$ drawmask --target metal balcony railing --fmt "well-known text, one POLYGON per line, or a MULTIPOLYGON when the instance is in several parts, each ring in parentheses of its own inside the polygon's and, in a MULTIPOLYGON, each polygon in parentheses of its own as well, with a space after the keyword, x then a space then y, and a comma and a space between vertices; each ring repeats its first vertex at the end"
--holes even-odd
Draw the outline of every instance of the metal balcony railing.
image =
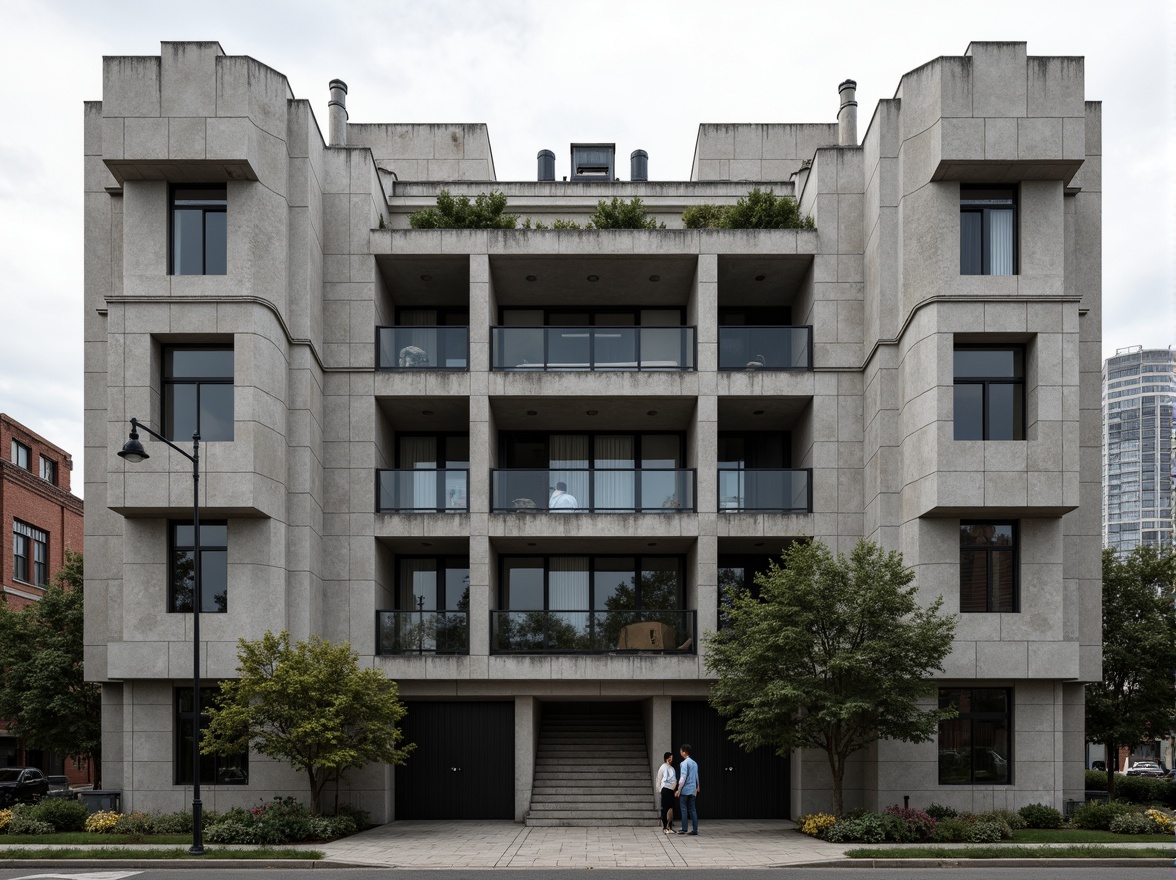
POLYGON ((578 326, 510 327, 491 327, 491 345, 492 369, 499 371, 689 371, 696 369, 695 327, 578 326))
POLYGON ((812 370, 812 326, 726 326, 719 328, 719 370, 812 370))
POLYGON ((621 611, 555 610, 510 610, 491 612, 491 654, 536 654, 559 653, 587 654, 616 653, 660 653, 695 654, 697 649, 696 612, 691 610, 625 610, 621 611))
POLYGON ((718 474, 719 512, 766 512, 807 513, 812 512, 812 482, 810 469, 719 469, 718 474))
POLYGON ((670 513, 695 511, 695 469, 587 469, 557 468, 553 469, 496 469, 491 471, 491 509, 495 512, 553 513, 560 514, 587 513, 670 513), (556 489, 561 482, 566 489, 556 489))
POLYGON ((469 654, 469 622, 467 613, 452 611, 377 611, 377 655, 429 654, 469 654))
POLYGON ((376 513, 433 512, 468 512, 469 470, 435 468, 431 469, 381 469, 376 471, 376 513))
POLYGON ((381 370, 443 370, 464 371, 469 369, 469 329, 464 326, 386 326, 377 328, 377 368, 381 370))

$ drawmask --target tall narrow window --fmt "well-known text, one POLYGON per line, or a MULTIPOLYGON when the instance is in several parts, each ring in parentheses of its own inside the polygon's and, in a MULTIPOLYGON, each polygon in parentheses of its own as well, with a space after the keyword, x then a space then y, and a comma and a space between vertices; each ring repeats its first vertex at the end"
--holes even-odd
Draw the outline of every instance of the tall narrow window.
POLYGON ((963 784, 987 785, 1011 783, 1012 745, 1011 691, 1003 688, 944 688, 939 690, 939 705, 941 709, 953 707, 959 712, 957 718, 940 722, 939 731, 939 768, 938 781, 940 785, 963 784))
MULTIPOLYGON (((193 689, 188 687, 175 689, 175 717, 174 784, 192 784, 193 776, 193 722, 194 718, 193 689)), ((201 784, 247 784, 249 769, 248 750, 232 755, 206 755, 201 758, 201 784)), ((219 696, 219 687, 202 687, 200 694, 202 710, 219 696)), ((201 730, 205 731, 210 720, 203 710, 201 714, 201 730)))
POLYGON ((1024 440, 1024 349, 1019 346, 956 345, 954 352, 954 440, 1024 440))
POLYGON ((199 186, 193 185, 179 186, 172 188, 171 275, 225 275, 227 267, 227 193, 225 184, 199 186))
POLYGON ((15 580, 40 586, 47 586, 49 581, 48 564, 48 535, 45 531, 15 519, 13 525, 13 576, 15 580))
POLYGON ((204 441, 229 441, 233 440, 234 354, 232 345, 178 346, 164 348, 164 431, 168 439, 189 440, 197 432, 204 441))
MULTIPOLYGON (((200 554, 201 568, 201 613, 227 612, 227 524, 223 521, 202 522, 200 526, 201 548, 200 554)), ((169 612, 191 613, 195 588, 195 530, 191 523, 174 522, 170 524, 169 612)))
POLYGON ((14 439, 11 442, 11 449, 10 460, 17 466, 27 470, 31 470, 31 451, 29 447, 14 439))
POLYGON ((42 455, 39 459, 40 473, 40 477, 50 483, 56 485, 57 481, 57 462, 42 455))
POLYGON ((960 195, 960 275, 1017 275, 1015 191, 1009 188, 971 187, 963 186, 960 195))
MULTIPOLYGON (((18 529, 14 527, 13 540, 13 580, 29 583, 30 538, 18 529)), ((20 523, 15 524, 18 528, 20 523)))
POLYGON ((1017 528, 1015 522, 980 521, 976 522, 960 522, 960 613, 1019 612, 1017 541, 1017 528))

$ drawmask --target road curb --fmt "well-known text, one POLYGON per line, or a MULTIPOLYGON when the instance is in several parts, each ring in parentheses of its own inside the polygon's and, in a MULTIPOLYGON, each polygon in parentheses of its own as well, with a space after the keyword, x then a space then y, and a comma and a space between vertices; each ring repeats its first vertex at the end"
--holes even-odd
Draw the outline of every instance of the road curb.
POLYGON ((1005 858, 979 859, 896 859, 842 859, 813 862, 771 865, 775 868, 844 868, 848 867, 917 869, 922 868, 964 868, 973 867, 1016 868, 1032 867, 1053 868, 1097 867, 1169 867, 1174 864, 1171 858, 1005 858))
MULTIPOLYGON (((109 859, 10 859, 0 858, 0 868, 97 868, 101 867, 146 869, 151 868, 204 868, 215 867, 224 869, 251 868, 318 869, 372 868, 376 866, 335 860, 281 859, 109 859)), ((394 864, 381 867, 394 868, 394 864)))

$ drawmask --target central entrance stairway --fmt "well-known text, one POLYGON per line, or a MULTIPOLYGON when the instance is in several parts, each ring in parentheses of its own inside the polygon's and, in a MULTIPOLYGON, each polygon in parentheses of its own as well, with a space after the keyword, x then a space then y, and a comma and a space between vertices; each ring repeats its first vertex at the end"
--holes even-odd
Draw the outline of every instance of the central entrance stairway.
POLYGON ((653 771, 649 763, 641 714, 610 710, 595 712, 585 707, 572 711, 545 711, 541 723, 530 807, 524 823, 529 826, 657 826, 657 811, 654 806, 653 771))

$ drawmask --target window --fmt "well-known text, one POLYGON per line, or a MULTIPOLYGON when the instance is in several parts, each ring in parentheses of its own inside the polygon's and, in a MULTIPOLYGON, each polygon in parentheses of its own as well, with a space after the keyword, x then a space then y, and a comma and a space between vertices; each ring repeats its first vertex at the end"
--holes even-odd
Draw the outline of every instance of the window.
POLYGON ((942 688, 939 692, 939 708, 955 707, 959 713, 957 718, 939 722, 939 784, 1011 784, 1011 691, 1003 688, 942 688))
POLYGON ((53 485, 57 485, 57 463, 41 454, 39 458, 40 473, 40 477, 53 485))
POLYGON ((591 609, 599 612, 645 610, 678 610, 683 608, 685 590, 681 559, 675 557, 552 556, 548 557, 504 557, 503 562, 502 593, 499 609, 515 611, 552 610, 585 612, 591 609))
POLYGON ((1024 440, 1024 348, 1019 346, 956 345, 954 352, 954 440, 1024 440))
POLYGON ((980 521, 976 522, 960 522, 960 613, 1006 612, 1019 612, 1017 541, 1017 524, 1013 522, 980 521))
POLYGON ((961 186, 960 199, 960 275, 1017 275, 1015 190, 1008 188, 974 187, 961 186))
MULTIPOLYGON (((200 523, 201 549, 200 553, 201 571, 201 613, 222 613, 227 611, 227 522, 209 521, 200 523)), ((194 529, 191 523, 171 522, 170 526, 169 581, 168 611, 178 613, 191 613, 195 578, 194 529)))
POLYGON ((14 519, 13 528, 13 576, 15 580, 43 587, 48 585, 49 578, 48 569, 48 534, 42 530, 14 519))
MULTIPOLYGON (((193 689, 188 687, 175 689, 175 723, 174 784, 191 784, 193 780, 193 689)), ((233 755, 202 755, 200 772, 202 784, 248 784, 248 751, 233 755)), ((205 708, 219 696, 219 687, 200 687, 201 709, 205 708)), ((205 730, 209 720, 207 715, 201 711, 201 731, 205 730)))
POLYGON ((171 235, 171 275, 225 275, 227 265, 227 192, 225 184, 200 186, 194 185, 179 186, 172 188, 171 207, 172 222, 171 235))
POLYGON ((14 439, 11 442, 11 459, 12 463, 24 469, 31 470, 31 451, 29 447, 14 439))
POLYGON ((164 400, 164 432, 169 439, 187 440, 198 433, 203 441, 229 441, 233 440, 234 378, 234 351, 231 345, 210 346, 177 346, 165 348, 163 384, 164 400))

